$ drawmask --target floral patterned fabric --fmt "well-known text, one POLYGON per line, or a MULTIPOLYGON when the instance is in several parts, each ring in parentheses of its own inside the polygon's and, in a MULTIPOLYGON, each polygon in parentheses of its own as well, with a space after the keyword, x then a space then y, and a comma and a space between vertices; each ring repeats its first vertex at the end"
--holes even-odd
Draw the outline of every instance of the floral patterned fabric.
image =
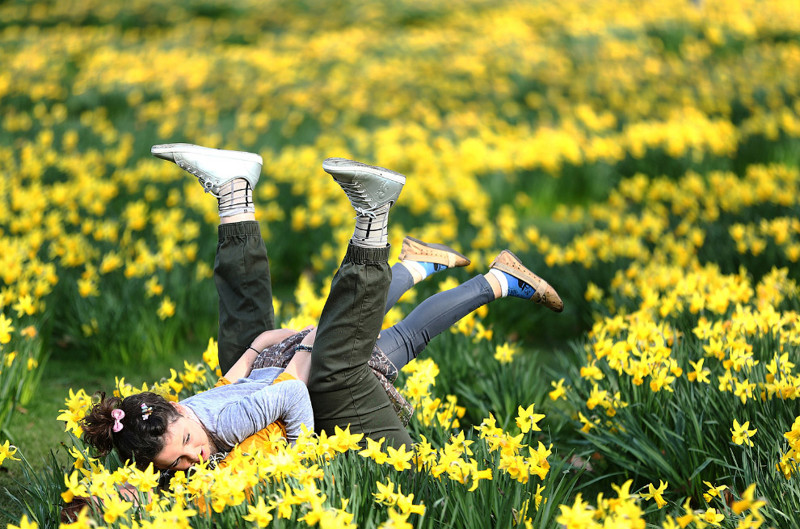
MULTIPOLYGON (((381 350, 375 346, 368 364, 387 393, 394 408, 403 425, 407 425, 415 410, 408 401, 404 398, 393 384, 398 375, 398 370, 381 350)), ((257 357, 253 365, 253 369, 272 367, 285 368, 293 357, 295 353, 295 347, 299 344, 309 331, 303 331, 263 350, 257 357)))

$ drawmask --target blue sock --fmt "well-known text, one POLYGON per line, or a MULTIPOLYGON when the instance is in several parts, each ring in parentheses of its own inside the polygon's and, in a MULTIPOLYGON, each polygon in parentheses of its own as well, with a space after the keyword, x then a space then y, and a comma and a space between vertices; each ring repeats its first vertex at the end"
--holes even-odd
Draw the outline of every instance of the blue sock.
POLYGON ((504 272, 508 279, 509 286, 508 289, 508 295, 525 299, 530 299, 535 292, 534 288, 521 280, 510 275, 504 272))
POLYGON ((412 268, 417 272, 417 276, 419 276, 423 279, 439 271, 446 269, 447 267, 446 265, 427 262, 417 261, 411 261, 409 260, 404 262, 405 265, 412 268))
POLYGON ((502 297, 511 296, 529 300, 535 292, 535 289, 530 285, 506 272, 492 268, 490 271, 497 278, 501 285, 502 297))
POLYGON ((432 275, 432 274, 447 268, 447 266, 442 264, 426 262, 418 262, 425 270, 427 276, 432 275))

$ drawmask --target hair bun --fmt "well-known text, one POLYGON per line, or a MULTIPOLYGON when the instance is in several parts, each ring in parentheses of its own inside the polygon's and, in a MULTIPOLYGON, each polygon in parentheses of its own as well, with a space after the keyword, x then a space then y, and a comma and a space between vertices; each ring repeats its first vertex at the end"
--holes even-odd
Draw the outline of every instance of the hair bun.
POLYGON ((113 439, 115 422, 118 421, 112 415, 113 410, 121 408, 122 399, 115 397, 106 398, 105 392, 99 394, 99 401, 91 409, 81 422, 84 440, 95 447, 99 451, 100 455, 105 455, 113 449, 114 445, 113 439))

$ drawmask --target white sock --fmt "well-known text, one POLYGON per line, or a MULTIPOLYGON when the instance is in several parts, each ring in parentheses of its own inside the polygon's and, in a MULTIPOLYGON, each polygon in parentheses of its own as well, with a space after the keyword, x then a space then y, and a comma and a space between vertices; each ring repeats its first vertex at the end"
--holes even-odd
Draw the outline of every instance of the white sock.
POLYGON ((373 211, 371 215, 357 215, 356 220, 354 233, 351 239, 352 243, 356 246, 371 248, 385 248, 388 244, 388 215, 391 204, 386 204, 378 209, 373 211))
POLYGON ((428 274, 426 269, 421 263, 414 261, 401 261, 400 264, 404 266, 409 272, 411 274, 415 284, 421 281, 426 278, 428 274))
POLYGON ((496 277, 500 285, 501 289, 501 297, 508 297, 508 280, 505 274, 501 271, 491 268, 488 272, 496 277))

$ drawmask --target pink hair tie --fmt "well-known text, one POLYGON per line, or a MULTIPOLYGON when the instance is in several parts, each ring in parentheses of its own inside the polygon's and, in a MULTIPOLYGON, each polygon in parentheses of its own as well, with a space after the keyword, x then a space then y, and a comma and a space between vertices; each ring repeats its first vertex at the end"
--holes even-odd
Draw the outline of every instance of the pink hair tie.
POLYGON ((124 411, 118 408, 111 411, 111 415, 115 420, 112 429, 113 432, 119 432, 123 427, 121 421, 125 416, 124 411))

